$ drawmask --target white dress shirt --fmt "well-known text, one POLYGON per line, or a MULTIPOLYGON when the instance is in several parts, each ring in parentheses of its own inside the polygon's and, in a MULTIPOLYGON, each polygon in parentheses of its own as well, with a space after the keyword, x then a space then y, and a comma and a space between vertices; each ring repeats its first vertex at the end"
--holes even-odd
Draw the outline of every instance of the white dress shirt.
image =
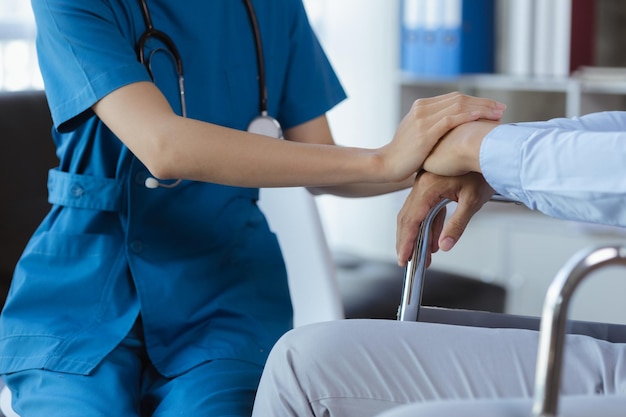
POLYGON ((490 132, 483 141, 480 152, 480 163, 483 175, 494 190, 506 197, 520 201, 530 208, 558 218, 626 227, 626 112, 613 111, 597 113, 570 119, 562 118, 541 122, 532 122, 501 125, 490 132))

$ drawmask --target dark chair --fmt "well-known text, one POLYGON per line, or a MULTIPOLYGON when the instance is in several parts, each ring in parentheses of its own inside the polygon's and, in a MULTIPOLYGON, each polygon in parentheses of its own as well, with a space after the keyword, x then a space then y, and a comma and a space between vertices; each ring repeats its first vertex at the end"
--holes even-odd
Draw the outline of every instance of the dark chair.
POLYGON ((51 136, 52 122, 44 91, 27 91, 25 92, 0 92, 0 140, 2 144, 0 155, 0 192, 3 202, 0 207, 0 299, 3 306, 7 294, 15 265, 31 235, 50 208, 47 198, 47 170, 58 165, 51 136))
MULTIPOLYGON (((393 262, 367 259, 353 254, 337 252, 333 254, 337 269, 337 277, 339 288, 343 301, 346 318, 396 319, 400 294, 402 290, 405 270, 393 262)), ((424 305, 455 309, 476 310, 500 313, 505 311, 506 289, 499 284, 485 282, 470 277, 434 269, 427 269, 425 278, 422 301, 424 305)))

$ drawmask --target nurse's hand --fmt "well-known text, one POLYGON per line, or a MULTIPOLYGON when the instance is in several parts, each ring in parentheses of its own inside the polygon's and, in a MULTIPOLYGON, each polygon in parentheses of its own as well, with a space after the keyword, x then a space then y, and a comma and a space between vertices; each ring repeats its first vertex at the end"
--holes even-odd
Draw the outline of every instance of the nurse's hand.
POLYGON ((493 195, 494 191, 480 174, 474 173, 453 177, 445 177, 422 171, 416 178, 415 183, 397 217, 397 229, 396 248, 399 266, 405 266, 412 254, 421 223, 431 209, 444 199, 449 199, 458 203, 457 208, 444 225, 445 209, 441 210, 433 225, 433 235, 429 237, 430 243, 428 264, 430 264, 430 255, 441 249, 448 252, 460 238, 471 218, 493 195))
POLYGON ((404 179, 421 169, 426 158, 437 144, 441 138, 457 126, 480 119, 496 121, 502 117, 505 106, 491 99, 472 97, 455 92, 435 97, 420 99, 414 102, 410 110, 401 122, 391 142, 382 148, 381 152, 385 166, 392 174, 392 178, 396 180, 404 179))

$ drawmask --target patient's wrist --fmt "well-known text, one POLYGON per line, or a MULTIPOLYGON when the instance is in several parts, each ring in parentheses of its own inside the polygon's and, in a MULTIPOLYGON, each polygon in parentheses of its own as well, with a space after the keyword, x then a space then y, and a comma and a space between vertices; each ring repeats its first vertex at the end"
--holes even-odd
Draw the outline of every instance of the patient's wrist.
POLYGON ((481 173, 480 160, 480 148, 485 137, 492 130, 500 124, 497 122, 482 120, 472 122, 459 126, 462 130, 462 140, 460 141, 461 151, 461 159, 460 164, 468 171, 481 173))

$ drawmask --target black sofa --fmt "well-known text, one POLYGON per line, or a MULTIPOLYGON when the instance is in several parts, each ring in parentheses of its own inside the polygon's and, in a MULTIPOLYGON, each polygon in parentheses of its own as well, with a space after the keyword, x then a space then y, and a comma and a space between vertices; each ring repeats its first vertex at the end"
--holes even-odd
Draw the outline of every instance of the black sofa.
POLYGON ((58 164, 51 136, 52 122, 44 93, 40 91, 27 91, 23 92, 0 92, 0 140, 2 144, 0 154, 0 193, 2 200, 0 207, 0 299, 3 305, 6 297, 15 265, 24 247, 32 233, 50 208, 47 198, 47 171, 58 164))

